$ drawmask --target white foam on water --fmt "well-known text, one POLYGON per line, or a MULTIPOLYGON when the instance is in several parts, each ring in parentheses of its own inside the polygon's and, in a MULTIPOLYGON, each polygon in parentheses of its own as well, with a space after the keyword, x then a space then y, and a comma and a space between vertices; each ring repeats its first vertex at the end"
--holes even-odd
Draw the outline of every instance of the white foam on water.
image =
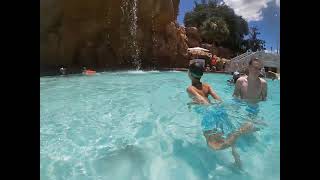
POLYGON ((172 179, 181 179, 196 180, 200 180, 200 179, 195 173, 193 168, 185 162, 175 158, 164 158, 159 156, 155 158, 151 161, 150 168, 150 178, 151 180, 172 179))
POLYGON ((140 70, 136 70, 132 71, 127 71, 127 73, 132 74, 143 74, 147 73, 147 72, 140 70))
POLYGON ((182 72, 182 71, 170 70, 172 71, 168 71, 171 72, 182 72))
POLYGON ((127 71, 126 73, 133 74, 140 74, 155 73, 160 73, 160 71, 156 70, 149 71, 137 70, 129 70, 131 71, 127 71))
POLYGON ((146 72, 155 73, 159 73, 161 71, 155 70, 150 70, 152 71, 148 71, 146 72))

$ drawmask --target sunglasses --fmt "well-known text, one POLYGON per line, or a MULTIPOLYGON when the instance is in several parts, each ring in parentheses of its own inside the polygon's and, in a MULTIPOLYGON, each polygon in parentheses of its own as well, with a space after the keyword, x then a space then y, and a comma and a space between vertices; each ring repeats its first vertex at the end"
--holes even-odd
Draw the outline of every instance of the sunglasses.
POLYGON ((191 63, 197 63, 195 62, 200 63, 204 68, 205 66, 205 60, 203 59, 194 59, 189 61, 189 65, 193 64, 191 63))

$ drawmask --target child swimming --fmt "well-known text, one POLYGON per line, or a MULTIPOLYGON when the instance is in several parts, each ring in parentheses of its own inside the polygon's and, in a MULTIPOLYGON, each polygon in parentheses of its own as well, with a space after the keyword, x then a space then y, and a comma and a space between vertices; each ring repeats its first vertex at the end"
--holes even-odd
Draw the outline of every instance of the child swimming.
MULTIPOLYGON (((208 146, 215 150, 222 150, 231 147, 235 163, 239 167, 241 167, 241 163, 239 154, 237 153, 234 145, 236 140, 242 135, 259 130, 253 126, 253 124, 248 122, 243 124, 240 128, 236 129, 232 125, 228 119, 227 114, 224 109, 220 106, 214 109, 211 108, 199 106, 195 108, 196 112, 197 112, 203 116, 202 125, 204 127, 203 131, 203 135, 205 136, 208 146)), ((190 79, 192 84, 187 88, 187 92, 192 101, 193 104, 200 104, 204 105, 209 106, 211 103, 208 97, 210 95, 216 100, 222 102, 221 98, 217 94, 210 85, 206 83, 202 83, 200 80, 203 75, 204 68, 203 63, 197 61, 193 61, 189 66, 188 75, 190 79)))

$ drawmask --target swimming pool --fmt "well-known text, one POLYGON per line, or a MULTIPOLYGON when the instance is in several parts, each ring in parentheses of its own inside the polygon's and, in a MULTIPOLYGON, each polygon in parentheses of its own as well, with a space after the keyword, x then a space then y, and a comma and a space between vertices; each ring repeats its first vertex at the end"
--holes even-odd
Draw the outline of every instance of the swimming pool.
POLYGON ((186 72, 159 72, 126 71, 122 72, 103 72, 93 76, 72 75, 68 76, 40 77, 40 176, 42 180, 53 179, 96 180, 115 179, 126 180, 130 179, 145 180, 181 179, 248 180, 273 180, 280 179, 280 82, 268 80, 268 101, 260 103, 254 108, 245 103, 236 101, 232 98, 233 86, 226 83, 231 76, 222 74, 205 74, 203 80, 211 84, 220 97, 224 100, 223 104, 231 121, 239 122, 250 117, 265 121, 268 126, 257 132, 240 138, 237 142, 237 148, 242 160, 243 170, 234 167, 230 149, 219 151, 213 151, 206 144, 202 131, 200 115, 186 105, 190 100, 186 92, 186 88, 190 83, 186 72), (252 112, 252 108, 256 113, 252 112))

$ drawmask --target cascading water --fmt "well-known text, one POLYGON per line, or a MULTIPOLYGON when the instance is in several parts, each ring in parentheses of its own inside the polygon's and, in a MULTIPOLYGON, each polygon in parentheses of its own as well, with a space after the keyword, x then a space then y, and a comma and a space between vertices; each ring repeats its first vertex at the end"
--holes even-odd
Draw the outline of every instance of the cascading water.
MULTIPOLYGON (((139 70, 141 67, 141 60, 139 56, 140 56, 140 51, 138 46, 137 35, 137 19, 138 21, 137 12, 137 0, 133 0, 132 3, 130 10, 129 23, 130 33, 132 41, 133 42, 129 42, 130 47, 132 51, 131 58, 132 56, 133 63, 136 68, 136 70, 139 70)), ((129 4, 131 0, 128 0, 129 4)))
POLYGON ((157 47, 156 48, 157 43, 156 34, 156 28, 154 20, 154 12, 152 12, 152 54, 154 54, 153 50, 154 51, 157 47))
POLYGON ((129 36, 127 40, 128 41, 126 44, 129 49, 131 58, 132 59, 132 63, 138 71, 141 67, 140 50, 138 45, 137 34, 138 25, 137 24, 138 19, 137 12, 137 0, 124 0, 123 3, 122 7, 123 15, 124 15, 128 24, 128 29, 127 29, 129 32, 129 36))

